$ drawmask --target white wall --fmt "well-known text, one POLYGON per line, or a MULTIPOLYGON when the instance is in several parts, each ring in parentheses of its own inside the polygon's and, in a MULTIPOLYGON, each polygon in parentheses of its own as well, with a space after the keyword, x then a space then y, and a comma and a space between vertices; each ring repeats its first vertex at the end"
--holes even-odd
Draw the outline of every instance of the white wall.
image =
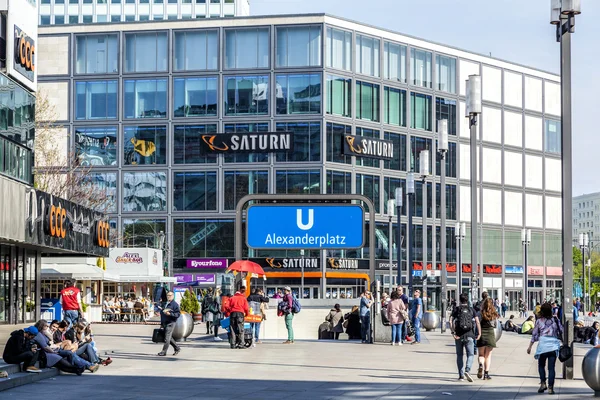
POLYGON ((483 106, 482 111, 481 117, 482 123, 482 140, 495 143, 501 143, 501 133, 502 129, 501 116, 501 110, 496 108, 487 107, 483 106))
POLYGON ((501 190, 499 190, 484 188, 483 191, 483 223, 502 224, 502 194, 501 190))
POLYGON ((512 72, 504 69, 504 104, 516 107, 522 108, 523 104, 523 95, 522 91, 523 85, 522 80, 522 75, 518 73, 512 72))
POLYGON ((501 184, 502 182, 502 165, 501 150, 497 149, 485 148, 484 146, 483 151, 483 155, 482 159, 483 163, 483 181, 486 182, 501 184))
POLYGON ((482 65, 482 99, 486 101, 490 101, 498 103, 502 103, 502 70, 498 68, 482 65))
POLYGON ((543 131, 542 120, 541 118, 527 115, 525 115, 525 148, 541 151, 543 150, 542 143, 543 131))
POLYGON ((555 191, 560 192, 562 188, 562 177, 561 162, 559 159, 545 158, 545 189, 551 191, 555 191))
POLYGON ((545 221, 546 229, 562 229, 562 201, 560 197, 545 196, 546 205, 545 214, 545 221))
POLYGON ((479 75, 480 73, 479 68, 479 64, 461 59, 459 59, 459 82, 456 82, 460 89, 460 95, 466 95, 466 80, 468 80, 469 75, 479 75))
POLYGON ((459 158, 459 178, 461 179, 470 180, 470 147, 468 144, 460 143, 459 146, 460 146, 459 153, 460 153, 459 158))
POLYGON ((554 115, 559 116, 561 115, 561 107, 560 84, 554 82, 546 81, 545 80, 544 85, 545 112, 545 113, 554 115))
POLYGON ((534 78, 529 76, 525 76, 525 108, 532 111, 542 112, 542 79, 534 78))
POLYGON ((505 204, 505 213, 504 217, 505 225, 512 225, 522 227, 523 225, 523 202, 522 193, 518 192, 505 191, 504 194, 505 204))
POLYGON ((542 175, 542 158, 539 156, 530 155, 526 155, 525 158, 525 186, 529 188, 542 189, 543 184, 542 175))
POLYGON ((522 177, 523 167, 523 158, 521 153, 517 153, 506 151, 504 153, 505 160, 504 161, 504 184, 508 185, 521 187, 523 181, 522 177))
POLYGON ((522 147, 523 143, 523 119, 522 114, 508 111, 504 111, 504 144, 518 147, 522 147))
POLYGON ((526 194, 526 210, 525 214, 526 224, 527 227, 538 228, 543 228, 543 197, 540 195, 526 194))

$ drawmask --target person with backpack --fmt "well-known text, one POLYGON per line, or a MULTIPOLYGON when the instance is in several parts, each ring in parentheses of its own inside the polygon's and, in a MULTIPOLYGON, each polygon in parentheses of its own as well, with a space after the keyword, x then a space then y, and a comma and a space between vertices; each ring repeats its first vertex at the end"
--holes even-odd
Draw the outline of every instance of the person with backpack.
MULTIPOLYGON (((263 310, 264 304, 269 304, 269 298, 264 296, 263 290, 259 288, 255 288, 252 293, 247 299, 253 314, 261 315, 261 319, 264 319, 263 310)), ((254 343, 261 343, 259 337, 261 322, 250 323, 255 339, 254 343)))
POLYGON ((293 319, 295 313, 294 308, 295 303, 297 303, 297 310, 299 313, 299 304, 296 300, 291 293, 291 289, 288 285, 284 289, 284 296, 282 300, 278 306, 278 316, 284 316, 286 328, 288 333, 288 339, 282 344, 294 344, 293 319))
POLYGON ((552 316, 552 306, 548 303, 544 303, 540 308, 540 318, 536 321, 527 353, 530 354, 534 342, 539 341, 534 358, 538 359, 538 370, 540 378, 540 387, 537 393, 542 393, 547 389, 549 394, 554 394, 555 366, 563 335, 563 328, 559 319, 552 316), (548 364, 548 384, 546 384, 546 360, 548 364))
POLYGON ((456 353, 457 357, 457 364, 459 375, 459 381, 464 381, 465 377, 469 382, 473 382, 470 372, 474 357, 475 341, 479 340, 480 336, 475 334, 474 328, 477 327, 477 332, 481 332, 481 328, 479 319, 474 309, 468 305, 468 296, 464 293, 459 296, 460 305, 453 310, 450 320, 450 325, 452 334, 455 340, 456 353), (463 361, 463 356, 466 352, 466 367, 463 361))
POLYGON ((202 304, 202 312, 203 318, 206 323, 206 334, 212 334, 213 324, 215 309, 215 299, 213 295, 213 291, 212 287, 209 287, 207 292, 204 297, 202 304))

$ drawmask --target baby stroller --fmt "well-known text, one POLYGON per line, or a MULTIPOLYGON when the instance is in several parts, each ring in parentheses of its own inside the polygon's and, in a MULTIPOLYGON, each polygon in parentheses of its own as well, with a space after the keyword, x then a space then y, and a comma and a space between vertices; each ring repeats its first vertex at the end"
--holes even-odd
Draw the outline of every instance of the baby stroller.
MULTIPOLYGON (((250 323, 244 322, 244 346, 247 348, 252 346, 253 342, 253 334, 252 329, 250 323)), ((221 327, 227 331, 230 345, 233 345, 234 341, 233 340, 230 323, 230 319, 231 318, 227 317, 221 320, 221 327)))

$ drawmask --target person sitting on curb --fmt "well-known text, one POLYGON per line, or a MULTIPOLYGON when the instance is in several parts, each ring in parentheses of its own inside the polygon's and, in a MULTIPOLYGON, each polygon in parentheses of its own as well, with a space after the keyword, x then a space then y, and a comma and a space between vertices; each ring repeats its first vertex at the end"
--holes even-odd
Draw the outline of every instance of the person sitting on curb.
POLYGON ((520 333, 523 334, 531 334, 533 331, 535 324, 535 315, 534 317, 533 315, 528 317, 526 321, 522 325, 520 333))
POLYGON ((518 332, 519 328, 514 322, 515 315, 510 315, 510 318, 504 323, 503 327, 505 331, 516 332, 518 332))
POLYGON ((19 364, 23 361, 23 370, 33 373, 39 373, 42 371, 35 366, 40 354, 37 351, 37 347, 33 341, 39 331, 33 325, 22 330, 17 330, 13 331, 4 348, 3 357, 4 361, 9 364, 19 364))

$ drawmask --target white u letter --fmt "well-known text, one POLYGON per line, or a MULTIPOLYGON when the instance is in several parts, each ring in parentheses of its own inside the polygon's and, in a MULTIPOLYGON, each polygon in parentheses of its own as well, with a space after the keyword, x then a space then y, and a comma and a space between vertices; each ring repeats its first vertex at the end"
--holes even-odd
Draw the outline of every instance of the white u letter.
POLYGON ((302 230, 308 230, 312 228, 314 223, 314 210, 312 209, 308 209, 308 223, 304 224, 302 220, 302 211, 301 209, 297 209, 297 226, 302 230))

